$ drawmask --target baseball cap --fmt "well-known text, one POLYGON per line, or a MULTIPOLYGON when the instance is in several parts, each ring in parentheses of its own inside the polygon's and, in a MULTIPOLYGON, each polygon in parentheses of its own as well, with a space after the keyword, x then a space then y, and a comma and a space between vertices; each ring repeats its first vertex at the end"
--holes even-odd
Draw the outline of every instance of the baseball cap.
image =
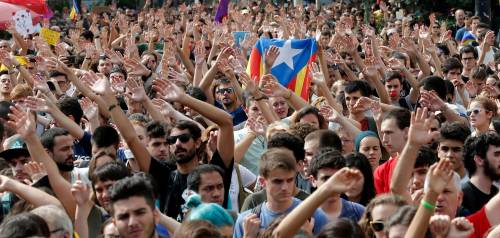
POLYGON ((19 134, 15 134, 17 135, 12 136, 5 140, 4 144, 5 146, 5 150, 1 152, 0 153, 0 158, 2 158, 8 161, 15 158, 22 157, 20 156, 28 157, 30 156, 29 152, 26 148, 26 145, 19 134))

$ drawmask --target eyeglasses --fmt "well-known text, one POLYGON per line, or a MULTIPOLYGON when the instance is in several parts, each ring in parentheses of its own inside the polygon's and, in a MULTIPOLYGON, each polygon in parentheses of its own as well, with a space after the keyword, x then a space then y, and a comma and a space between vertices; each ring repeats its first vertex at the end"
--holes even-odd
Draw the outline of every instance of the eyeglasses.
POLYGON ((189 141, 192 137, 190 134, 180 134, 182 135, 172 136, 167 137, 167 143, 171 145, 176 143, 178 139, 179 139, 181 143, 185 143, 189 141))
POLYGON ((216 91, 216 93, 221 94, 227 93, 229 94, 234 92, 234 88, 230 87, 228 88, 221 88, 216 91))
POLYGON ((383 221, 371 221, 370 224, 371 227, 374 231, 379 232, 384 230, 385 226, 385 222, 383 221))
POLYGON ((474 109, 472 109, 467 111, 467 116, 471 116, 473 114, 478 114, 482 111, 484 111, 484 109, 478 108, 474 109))

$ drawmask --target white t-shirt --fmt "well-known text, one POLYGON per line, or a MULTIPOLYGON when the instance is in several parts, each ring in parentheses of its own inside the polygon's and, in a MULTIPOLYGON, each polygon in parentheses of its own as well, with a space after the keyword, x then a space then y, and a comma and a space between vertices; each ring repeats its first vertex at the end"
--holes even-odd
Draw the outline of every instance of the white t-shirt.
MULTIPOLYGON (((231 210, 238 212, 239 204, 238 195, 239 197, 239 183, 236 171, 233 167, 231 182, 229 190, 229 194, 231 205, 231 210)), ((256 176, 249 170, 243 166, 242 166, 238 164, 240 172, 241 179, 243 183, 243 187, 246 187, 250 185, 256 181, 256 176)))

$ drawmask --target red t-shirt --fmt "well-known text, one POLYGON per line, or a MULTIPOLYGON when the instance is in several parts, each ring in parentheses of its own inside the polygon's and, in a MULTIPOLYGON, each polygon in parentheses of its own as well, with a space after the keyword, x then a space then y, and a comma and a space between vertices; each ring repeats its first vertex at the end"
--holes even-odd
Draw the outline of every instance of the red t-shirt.
POLYGON ((398 159, 395 157, 390 156, 392 157, 387 161, 381 165, 377 167, 374 173, 374 183, 377 195, 378 194, 389 193, 390 191, 390 180, 397 163, 398 159))
POLYGON ((475 213, 466 217, 473 225, 474 227, 474 233, 469 237, 472 238, 482 238, 487 231, 491 228, 491 225, 487 217, 485 210, 485 206, 483 206, 483 208, 475 213))

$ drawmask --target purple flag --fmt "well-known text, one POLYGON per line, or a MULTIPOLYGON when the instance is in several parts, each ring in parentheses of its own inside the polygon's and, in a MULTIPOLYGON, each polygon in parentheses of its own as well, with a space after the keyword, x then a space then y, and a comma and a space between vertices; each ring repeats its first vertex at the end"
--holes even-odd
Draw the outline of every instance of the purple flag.
POLYGON ((229 0, 220 0, 215 17, 215 22, 222 23, 223 19, 226 18, 228 14, 228 10, 229 0))

